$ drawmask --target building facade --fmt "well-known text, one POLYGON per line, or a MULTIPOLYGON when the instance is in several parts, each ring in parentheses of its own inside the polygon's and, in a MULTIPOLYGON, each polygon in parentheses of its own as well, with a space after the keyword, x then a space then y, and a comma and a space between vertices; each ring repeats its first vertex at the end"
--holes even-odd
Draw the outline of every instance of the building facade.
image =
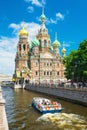
POLYGON ((23 78, 24 80, 28 80, 31 83, 35 83, 39 84, 41 83, 45 84, 49 83, 52 84, 56 84, 62 81, 66 80, 64 74, 64 70, 65 68, 62 62, 62 60, 66 52, 66 50, 64 47, 62 50, 62 56, 60 56, 60 43, 57 38, 57 33, 55 39, 55 40, 51 45, 51 41, 49 33, 48 35, 48 30, 45 25, 46 18, 44 14, 44 12, 42 12, 42 14, 40 17, 41 21, 41 25, 39 31, 38 29, 38 33, 32 41, 30 44, 28 41, 28 33, 26 29, 24 27, 20 30, 19 35, 19 41, 17 47, 17 51, 15 61, 15 75, 17 79, 17 80, 23 78))

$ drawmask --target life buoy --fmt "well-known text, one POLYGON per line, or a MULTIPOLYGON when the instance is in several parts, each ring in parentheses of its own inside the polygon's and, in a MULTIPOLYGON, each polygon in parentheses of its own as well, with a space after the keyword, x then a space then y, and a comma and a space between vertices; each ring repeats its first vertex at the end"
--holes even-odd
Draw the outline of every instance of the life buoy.
POLYGON ((48 106, 47 105, 46 110, 50 110, 50 107, 48 106))

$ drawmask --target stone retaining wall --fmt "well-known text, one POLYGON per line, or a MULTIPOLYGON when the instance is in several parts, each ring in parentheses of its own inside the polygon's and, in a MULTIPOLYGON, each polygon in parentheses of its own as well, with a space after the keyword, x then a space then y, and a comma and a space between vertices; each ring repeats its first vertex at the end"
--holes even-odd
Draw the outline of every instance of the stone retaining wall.
POLYGON ((7 120, 5 108, 5 101, 2 96, 2 92, 1 87, 0 85, 0 130, 9 130, 7 120))
POLYGON ((34 86, 30 85, 32 86, 28 85, 27 85, 26 84, 25 89, 27 89, 37 92, 43 93, 57 97, 61 99, 67 100, 73 102, 78 103, 76 104, 80 104, 86 106, 87 106, 87 90, 80 90, 65 88, 59 88, 61 87, 57 88, 43 87, 37 86, 39 87, 34 86))

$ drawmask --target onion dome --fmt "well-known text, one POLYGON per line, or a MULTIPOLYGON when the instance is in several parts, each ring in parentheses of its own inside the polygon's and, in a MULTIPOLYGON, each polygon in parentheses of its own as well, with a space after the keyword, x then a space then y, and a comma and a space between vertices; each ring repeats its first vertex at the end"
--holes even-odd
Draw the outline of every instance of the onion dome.
POLYGON ((19 36, 23 36, 24 35, 28 36, 28 32, 24 27, 20 30, 19 35, 19 36))
POLYGON ((52 45, 54 49, 55 48, 59 48, 60 46, 60 42, 57 40, 55 40, 52 45))
POLYGON ((62 52, 63 54, 66 53, 66 50, 63 46, 62 52))
POLYGON ((46 17, 43 13, 40 17, 41 20, 45 20, 46 18, 46 17))
POLYGON ((35 37, 33 41, 31 43, 31 48, 35 46, 39 46, 40 44, 36 37, 35 37))
POLYGON ((42 10, 42 16, 41 14, 40 18, 43 24, 44 21, 45 23, 46 17, 44 14, 44 7, 42 10))
POLYGON ((58 48, 60 47, 60 43, 57 39, 57 35, 56 33, 55 40, 52 45, 53 47, 53 49, 58 48))

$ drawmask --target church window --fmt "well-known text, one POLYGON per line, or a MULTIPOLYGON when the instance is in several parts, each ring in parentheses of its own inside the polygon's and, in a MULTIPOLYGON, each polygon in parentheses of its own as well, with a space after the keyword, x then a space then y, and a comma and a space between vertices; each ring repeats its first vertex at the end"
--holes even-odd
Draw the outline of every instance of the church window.
POLYGON ((49 63, 47 63, 47 66, 49 66, 49 63))
POLYGON ((19 45, 19 51, 21 51, 21 45, 19 45))
POLYGON ((58 70, 57 75, 59 75, 59 71, 58 70))
POLYGON ((50 63, 50 66, 52 66, 52 63, 50 63))
POLYGON ((49 75, 49 71, 47 71, 47 75, 49 75))
POLYGON ((46 45, 47 41, 45 39, 44 41, 44 48, 46 48, 46 45))
POLYGON ((38 75, 38 72, 36 70, 36 75, 38 75))
POLYGON ((23 47, 23 48, 25 52, 26 47, 24 44, 23 47))
POLYGON ((39 40, 40 46, 41 49, 41 40, 39 40))
POLYGON ((44 75, 46 75, 46 71, 44 71, 44 75))
POLYGON ((38 63, 36 61, 36 66, 38 66, 38 63))
POLYGON ((52 75, 52 71, 51 70, 50 75, 52 75))
POLYGON ((29 45, 27 45, 27 49, 29 49, 29 45))

